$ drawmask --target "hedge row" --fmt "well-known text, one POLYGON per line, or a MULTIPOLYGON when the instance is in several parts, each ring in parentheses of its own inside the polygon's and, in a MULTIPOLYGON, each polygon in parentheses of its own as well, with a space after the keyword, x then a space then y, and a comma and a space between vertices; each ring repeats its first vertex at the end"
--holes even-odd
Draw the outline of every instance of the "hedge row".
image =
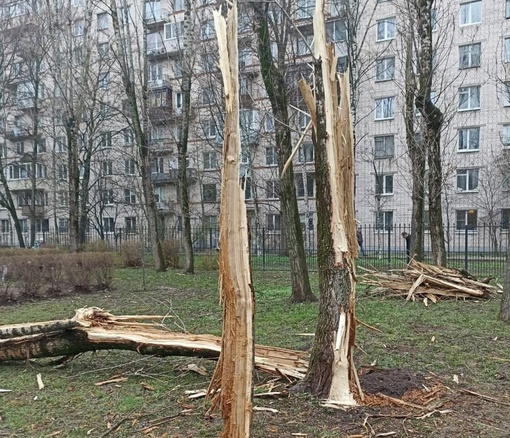
POLYGON ((8 257, 4 252, 0 257, 0 301, 26 301, 27 299, 48 297, 74 291, 92 291, 103 290, 113 286, 114 255, 110 253, 69 253, 43 252, 28 250, 14 252, 8 257))

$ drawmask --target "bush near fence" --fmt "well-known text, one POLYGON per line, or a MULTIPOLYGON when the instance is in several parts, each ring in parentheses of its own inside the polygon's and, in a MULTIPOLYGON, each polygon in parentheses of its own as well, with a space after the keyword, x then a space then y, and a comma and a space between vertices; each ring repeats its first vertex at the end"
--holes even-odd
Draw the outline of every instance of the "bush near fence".
POLYGON ((0 302, 15 302, 55 296, 72 292, 87 292, 107 289, 113 287, 114 254, 110 253, 50 253, 28 250, 16 250, 7 256, 5 251, 0 252, 0 268, 2 275, 0 286, 0 302))

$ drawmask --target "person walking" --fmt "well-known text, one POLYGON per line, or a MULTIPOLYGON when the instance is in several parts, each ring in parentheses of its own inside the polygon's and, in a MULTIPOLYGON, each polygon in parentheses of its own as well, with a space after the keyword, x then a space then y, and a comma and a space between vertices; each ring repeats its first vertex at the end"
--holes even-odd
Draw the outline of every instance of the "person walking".
POLYGON ((357 230, 356 235, 359 248, 363 257, 367 256, 366 255, 365 250, 363 246, 363 236, 362 232, 361 227, 358 227, 357 230))
POLYGON ((404 231, 401 235, 405 239, 406 253, 407 259, 407 263, 408 265, 411 259, 410 255, 411 245, 411 235, 408 233, 404 231))

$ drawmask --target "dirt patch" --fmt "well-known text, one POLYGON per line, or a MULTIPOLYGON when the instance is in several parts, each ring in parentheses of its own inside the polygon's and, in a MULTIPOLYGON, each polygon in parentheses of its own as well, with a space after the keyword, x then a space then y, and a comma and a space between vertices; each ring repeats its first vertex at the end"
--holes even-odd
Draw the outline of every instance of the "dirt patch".
POLYGON ((364 392, 375 395, 379 393, 393 397, 401 397, 408 392, 417 389, 422 389, 425 383, 425 379, 424 375, 410 370, 402 369, 370 369, 365 372, 362 372, 359 378, 361 386, 364 392))

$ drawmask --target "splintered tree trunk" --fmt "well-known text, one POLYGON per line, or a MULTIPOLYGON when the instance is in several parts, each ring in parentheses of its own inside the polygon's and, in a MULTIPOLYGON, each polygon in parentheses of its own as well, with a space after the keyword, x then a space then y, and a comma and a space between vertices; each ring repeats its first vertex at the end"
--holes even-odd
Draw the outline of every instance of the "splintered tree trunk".
POLYGON ((220 404, 224 423, 222 437, 227 438, 249 437, 252 414, 252 376, 254 363, 253 322, 254 306, 250 267, 247 220, 243 191, 239 180, 240 152, 238 72, 237 19, 237 4, 234 0, 227 12, 227 20, 217 11, 213 12, 218 40, 220 69, 222 73, 226 100, 226 112, 224 137, 220 221, 219 284, 223 310, 222 351, 208 391, 213 401, 213 406, 220 404))
POLYGON ((353 351, 356 327, 354 310, 355 280, 354 259, 357 253, 356 228, 354 210, 354 152, 352 124, 350 112, 350 95, 348 74, 337 76, 334 46, 326 43, 324 12, 324 0, 317 1, 314 20, 315 56, 315 99, 309 86, 304 81, 300 81, 300 87, 311 114, 314 127, 313 133, 315 149, 317 192, 319 286, 320 293, 318 322, 306 381, 314 395, 345 405, 356 405, 353 389, 359 398, 363 399, 353 360, 353 351))

